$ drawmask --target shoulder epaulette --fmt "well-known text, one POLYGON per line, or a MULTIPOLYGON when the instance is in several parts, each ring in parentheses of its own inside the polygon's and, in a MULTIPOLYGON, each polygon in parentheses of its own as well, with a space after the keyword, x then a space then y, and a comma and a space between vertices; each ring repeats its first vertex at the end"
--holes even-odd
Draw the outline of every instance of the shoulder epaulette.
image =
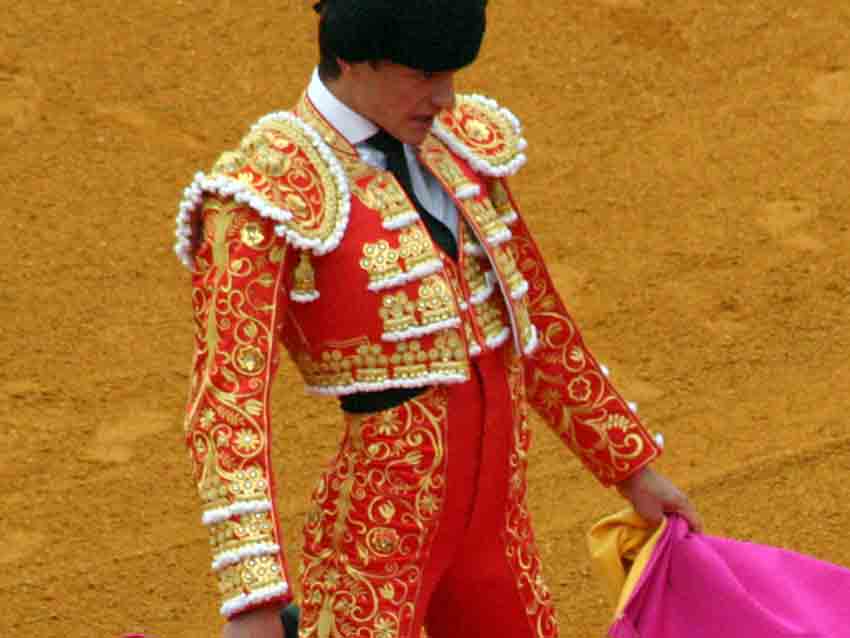
POLYGON ((175 251, 186 267, 193 267, 190 253, 193 215, 202 204, 204 193, 232 196, 235 201, 248 205, 261 216, 275 221, 277 234, 296 247, 311 251, 317 255, 329 253, 339 245, 348 223, 350 203, 348 182, 341 164, 316 131, 292 113, 280 111, 261 118, 243 139, 238 150, 222 153, 209 174, 197 173, 192 183, 185 189, 178 213, 175 251))
POLYGON ((454 110, 444 112, 435 120, 432 130, 451 150, 464 159, 479 173, 491 177, 503 177, 515 174, 526 162, 524 151, 528 145, 523 137, 520 123, 514 114, 491 99, 478 95, 457 95, 454 110))

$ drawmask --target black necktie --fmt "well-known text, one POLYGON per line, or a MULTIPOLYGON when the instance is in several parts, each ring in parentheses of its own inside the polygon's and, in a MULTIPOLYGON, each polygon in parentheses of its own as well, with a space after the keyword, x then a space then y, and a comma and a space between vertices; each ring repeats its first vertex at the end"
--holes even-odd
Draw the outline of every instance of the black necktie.
POLYGON ((366 141, 369 145, 385 154, 388 169, 396 178, 415 206, 433 241, 438 244, 444 252, 456 261, 458 256, 456 241, 452 232, 444 223, 429 213, 415 195, 402 143, 385 131, 381 130, 366 141))

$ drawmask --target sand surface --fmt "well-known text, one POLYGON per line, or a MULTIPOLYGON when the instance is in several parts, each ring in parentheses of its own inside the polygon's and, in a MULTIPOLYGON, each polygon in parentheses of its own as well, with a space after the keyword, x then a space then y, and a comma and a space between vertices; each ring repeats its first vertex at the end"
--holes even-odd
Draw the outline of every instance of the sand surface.
MULTIPOLYGON (((529 165, 513 180, 526 216, 550 260, 553 275, 594 352, 609 365, 618 386, 667 439, 667 453, 658 466, 693 495, 712 533, 788 547, 850 567, 850 391, 850 3, 828 0, 697 1, 579 0, 574 2, 493 0, 487 39, 479 63, 459 76, 459 89, 494 96, 521 117, 529 144, 529 165)), ((135 629, 162 638, 215 637, 219 623, 207 541, 183 443, 181 419, 192 347, 188 276, 171 253, 173 219, 182 188, 262 114, 294 103, 316 59, 311 3, 214 0, 39 2, 8 0, 0 18, 0 436, 0 635, 46 638, 110 638, 135 629)), ((602 637, 610 613, 589 571, 583 537, 592 522, 621 506, 617 497, 601 489, 538 421, 530 489, 533 515, 565 638, 602 637)), ((274 398, 276 456, 290 560, 297 562, 300 528, 311 486, 340 436, 333 401, 309 399, 290 383, 279 383, 274 398)), ((296 378, 288 361, 282 376, 296 378)))

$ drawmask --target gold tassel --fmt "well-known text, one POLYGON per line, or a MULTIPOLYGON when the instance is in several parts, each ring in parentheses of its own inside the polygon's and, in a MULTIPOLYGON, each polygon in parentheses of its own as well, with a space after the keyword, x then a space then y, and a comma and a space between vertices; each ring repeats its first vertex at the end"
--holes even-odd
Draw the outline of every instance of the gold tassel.
POLYGON ((308 299, 316 298, 318 294, 315 284, 315 274, 309 251, 303 249, 300 253, 299 262, 294 271, 294 282, 292 292, 293 296, 308 299))

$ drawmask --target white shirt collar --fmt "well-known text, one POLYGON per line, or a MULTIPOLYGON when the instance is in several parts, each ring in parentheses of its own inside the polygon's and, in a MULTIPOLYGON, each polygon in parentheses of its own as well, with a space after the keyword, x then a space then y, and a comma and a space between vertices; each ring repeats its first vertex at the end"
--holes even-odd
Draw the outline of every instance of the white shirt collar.
POLYGON ((314 69, 307 91, 308 98, 327 121, 353 145, 360 144, 379 131, 378 127, 368 119, 353 110, 337 98, 326 86, 319 77, 317 69, 314 69))

